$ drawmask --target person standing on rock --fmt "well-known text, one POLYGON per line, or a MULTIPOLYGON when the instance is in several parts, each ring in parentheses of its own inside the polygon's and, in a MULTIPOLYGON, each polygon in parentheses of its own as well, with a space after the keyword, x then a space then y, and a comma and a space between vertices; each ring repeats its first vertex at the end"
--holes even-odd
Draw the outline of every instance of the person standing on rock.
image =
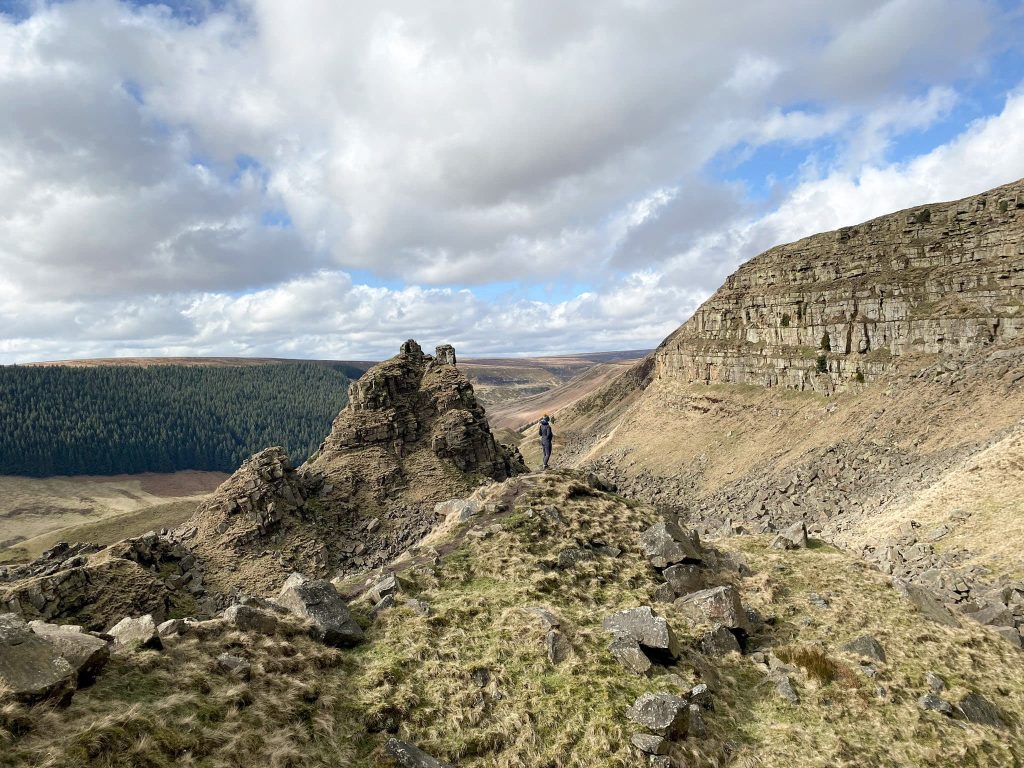
POLYGON ((543 464, 542 469, 547 470, 552 450, 553 432, 550 425, 550 419, 548 415, 544 415, 540 421, 539 433, 543 454, 543 464))

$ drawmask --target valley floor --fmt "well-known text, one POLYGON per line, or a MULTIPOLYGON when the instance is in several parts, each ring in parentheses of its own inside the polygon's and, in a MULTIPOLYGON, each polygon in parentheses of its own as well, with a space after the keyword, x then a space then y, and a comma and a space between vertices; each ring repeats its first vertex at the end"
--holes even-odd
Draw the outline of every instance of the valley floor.
POLYGON ((200 499, 217 487, 228 475, 215 472, 184 471, 173 473, 149 473, 133 475, 32 478, 17 476, 0 476, 0 563, 30 560, 59 541, 83 541, 106 544, 150 530, 176 526, 188 518, 200 499))

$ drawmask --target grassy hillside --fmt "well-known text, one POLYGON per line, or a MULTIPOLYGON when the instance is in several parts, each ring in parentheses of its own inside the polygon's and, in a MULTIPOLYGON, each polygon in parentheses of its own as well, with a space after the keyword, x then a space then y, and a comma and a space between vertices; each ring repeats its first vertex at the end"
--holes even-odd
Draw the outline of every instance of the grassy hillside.
MULTIPOLYGON (((422 549, 395 563, 402 586, 396 605, 372 618, 365 596, 352 605, 367 631, 367 642, 351 650, 328 649, 308 639, 298 626, 282 620, 272 635, 239 632, 216 620, 158 650, 117 655, 95 685, 79 691, 66 711, 8 703, 0 708, 0 766, 366 766, 391 765, 381 746, 391 732, 450 764, 469 767, 636 766, 641 758, 628 742, 635 729, 624 710, 643 692, 683 692, 699 681, 711 690, 711 708, 704 712, 706 734, 679 742, 691 766, 1005 766, 1024 760, 1018 729, 1024 710, 1024 673, 1019 653, 976 624, 953 628, 929 624, 895 593, 883 575, 827 546, 788 552, 768 548, 765 538, 747 537, 715 541, 717 567, 709 577, 738 586, 746 605, 761 615, 745 655, 707 656, 697 648, 703 630, 670 604, 655 604, 686 647, 680 661, 643 678, 629 673, 613 659, 601 620, 616 609, 650 604, 659 580, 638 549, 638 533, 659 517, 651 507, 595 490, 573 475, 555 472, 518 478, 493 487, 486 498, 506 506, 465 523, 449 522, 422 549), (978 725, 920 709, 915 701, 928 690, 926 672, 943 678, 947 700, 978 692, 996 706, 1011 730, 978 725), (759 664, 758 651, 792 659, 796 704, 778 696, 759 664), (557 615, 569 646, 565 660, 553 665, 545 650, 545 628, 527 608, 541 605, 557 615), (870 663, 840 648, 849 639, 870 633, 883 645, 888 661, 870 663), (624 550, 618 557, 603 554, 559 567, 559 555, 599 539, 624 550), (217 666, 223 652, 242 658, 251 665, 248 676, 231 675, 217 666)), ((339 586, 357 595, 362 581, 339 586)))
POLYGON ((87 476, 40 478, 0 475, 0 563, 31 560, 59 541, 81 541, 106 544, 150 530, 176 526, 189 517, 200 500, 228 477, 223 473, 183 471, 171 474, 148 474, 99 477, 87 476))

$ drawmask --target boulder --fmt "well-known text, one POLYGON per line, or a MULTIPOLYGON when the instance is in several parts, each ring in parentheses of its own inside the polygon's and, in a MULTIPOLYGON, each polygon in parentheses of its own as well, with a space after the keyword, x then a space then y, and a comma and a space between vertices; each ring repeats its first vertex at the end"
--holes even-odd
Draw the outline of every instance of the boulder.
POLYGON ((719 624, 732 630, 747 633, 750 629, 748 617, 741 604, 738 592, 731 586, 725 585, 688 594, 676 600, 674 606, 696 621, 703 621, 712 625, 719 624))
POLYGON ((666 620, 662 617, 654 615, 649 605, 636 608, 623 610, 605 617, 602 626, 617 637, 625 637, 633 640, 646 650, 666 655, 672 658, 678 657, 679 648, 673 633, 666 620))
POLYGON ((581 562, 595 558, 593 551, 577 547, 572 547, 559 551, 557 567, 561 570, 565 570, 574 567, 581 562))
POLYGON ((979 694, 972 692, 963 698, 958 704, 958 708, 964 719, 970 722, 1006 730, 1007 726, 1000 712, 996 706, 979 694))
POLYGON ((292 574, 286 581, 275 602, 293 614, 313 624, 313 636, 326 644, 336 646, 350 646, 362 641, 364 634, 360 626, 355 622, 343 600, 330 582, 323 580, 307 580, 299 574, 292 574))
POLYGON ((1022 640, 1020 632, 1014 626, 995 626, 991 628, 1000 636, 1015 647, 1020 648, 1022 645, 1022 640))
POLYGON ((563 662, 569 655, 571 651, 571 646, 565 635, 557 629, 550 629, 545 636, 545 645, 548 658, 553 665, 557 665, 563 662))
POLYGON ((396 576, 391 574, 375 583, 368 591, 369 598, 374 604, 378 603, 386 597, 394 595, 400 591, 400 586, 396 576))
POLYGON ((182 619, 169 619, 157 625, 157 632, 162 640, 183 635, 188 631, 189 625, 182 619))
POLYGON ((404 768, 451 768, 418 748, 391 736, 385 744, 385 749, 390 756, 394 758, 397 763, 404 768))
POLYGON ((219 655, 216 660, 217 668, 222 672, 231 676, 244 680, 250 679, 251 675, 251 665, 240 657, 225 653, 219 655))
POLYGON ((269 613, 249 605, 236 604, 229 607, 222 613, 222 618, 242 631, 251 632, 267 635, 271 635, 275 633, 278 623, 277 618, 269 613))
POLYGON ((647 693, 640 696, 626 712, 628 718, 659 736, 670 739, 686 736, 689 719, 689 704, 685 698, 667 693, 647 693))
POLYGON ((896 590, 910 601, 918 610, 925 617, 937 623, 955 627, 960 625, 955 617, 925 588, 900 580, 894 580, 893 585, 896 590))
POLYGON ((708 684, 701 683, 691 688, 688 694, 688 699, 691 705, 696 705, 705 710, 711 710, 714 708, 712 696, 708 684))
POLYGON ((664 755, 668 753, 669 749, 669 743, 660 736, 654 734, 644 733, 634 733, 631 738, 631 744, 643 753, 651 755, 664 755))
POLYGON ((547 630, 560 627, 561 622, 558 616, 549 609, 542 606, 533 606, 522 609, 524 613, 533 616, 539 620, 543 628, 547 630))
POLYGON ((31 703, 49 699, 63 704, 69 701, 75 689, 76 679, 76 670, 54 645, 46 639, 36 634, 16 614, 0 614, 0 683, 11 691, 16 698, 26 703, 31 703))
POLYGON ((924 676, 925 683, 929 686, 930 691, 934 693, 939 693, 946 689, 946 682, 939 676, 931 671, 927 671, 924 676))
POLYGON ((71 666, 75 670, 78 688, 93 682, 110 658, 110 650, 107 642, 82 630, 80 626, 47 624, 41 621, 33 621, 28 624, 32 632, 50 642, 71 666))
POLYGON ((636 641, 632 637, 617 636, 608 647, 611 652, 623 667, 637 675, 644 675, 651 669, 652 663, 636 641))
POLYGON ((655 603, 672 603, 678 595, 669 583, 662 583, 655 588, 651 595, 651 601, 655 603))
POLYGON ((669 522, 663 522, 653 525, 641 534, 640 541, 644 554, 655 568, 662 569, 681 562, 699 562, 703 559, 699 546, 692 537, 685 532, 676 524, 669 522))
POLYGON ((731 652, 741 652, 741 647, 734 633, 722 625, 716 625, 714 629, 702 635, 699 641, 700 648, 703 653, 710 656, 721 656, 731 652))
POLYGON ((780 532, 772 541, 771 546, 777 549, 789 550, 803 548, 807 548, 808 544, 808 537, 806 525, 802 520, 780 532))
POLYGON ((997 604, 988 606, 968 615, 977 622, 984 625, 996 627, 1000 627, 1013 626, 1014 622, 1012 614, 1006 606, 997 604))
POLYGON ((371 610, 371 616, 375 619, 384 611, 393 607, 396 603, 396 599, 394 594, 388 594, 374 604, 371 610))
POLYGON ((667 568, 661 573, 677 597, 698 591, 704 587, 703 575, 699 567, 693 564, 677 564, 667 568))
POLYGON ((692 738, 704 738, 707 734, 707 728, 702 715, 700 707, 691 703, 689 706, 689 721, 687 735, 692 738))
POLYGON ((953 707, 949 702, 942 699, 934 693, 927 693, 918 698, 917 704, 920 709, 927 711, 936 711, 947 716, 952 716, 954 713, 953 707))
POLYGON ((769 672, 769 678, 774 685, 774 689, 779 696, 792 704, 798 704, 800 700, 798 695, 793 685, 790 675, 781 669, 776 669, 769 672))
POLYGON ((430 605, 423 601, 413 598, 411 598, 405 601, 405 605, 410 608, 414 612, 423 616, 429 616, 432 611, 430 605))
POLYGON ((451 515, 456 516, 459 522, 465 522, 484 510, 484 503, 474 499, 454 499, 449 501, 439 503, 435 505, 434 511, 437 516, 446 518, 451 515))
POLYGON ((136 649, 145 649, 162 650, 163 644, 152 615, 148 614, 137 618, 126 617, 109 629, 106 633, 114 638, 114 652, 136 649))
POLYGON ((857 655, 885 663, 886 661, 886 655, 884 650, 877 640, 873 636, 866 635, 857 638, 842 646, 841 650, 857 655))

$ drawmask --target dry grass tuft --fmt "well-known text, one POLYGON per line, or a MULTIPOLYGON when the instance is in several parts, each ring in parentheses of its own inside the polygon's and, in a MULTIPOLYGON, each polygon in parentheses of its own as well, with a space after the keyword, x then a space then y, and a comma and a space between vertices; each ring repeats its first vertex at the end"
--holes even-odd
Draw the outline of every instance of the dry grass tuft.
POLYGON ((821 648, 810 646, 796 646, 794 647, 781 647, 774 650, 778 658, 787 663, 799 666, 809 675, 814 678, 822 685, 829 685, 837 681, 847 688, 859 688, 859 681, 851 669, 845 665, 830 658, 821 648))

